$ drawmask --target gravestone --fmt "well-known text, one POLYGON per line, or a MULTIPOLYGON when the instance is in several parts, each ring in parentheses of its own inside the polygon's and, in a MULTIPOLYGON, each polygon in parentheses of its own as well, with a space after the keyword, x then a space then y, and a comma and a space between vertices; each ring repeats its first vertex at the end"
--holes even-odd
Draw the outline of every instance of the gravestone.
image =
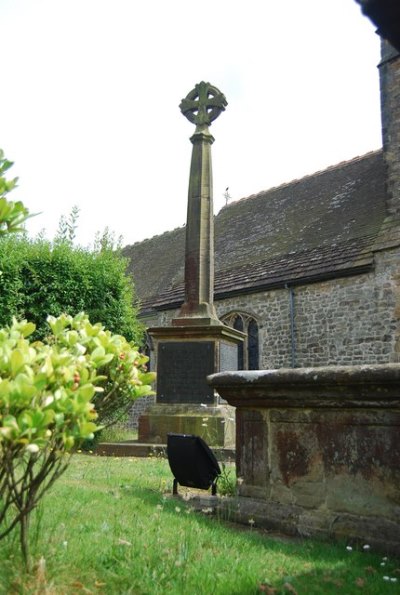
POLYGON ((234 443, 234 417, 232 408, 222 402, 206 382, 206 376, 217 372, 237 369, 237 347, 244 337, 243 333, 226 326, 218 319, 214 305, 214 243, 211 147, 214 139, 209 130, 209 126, 225 109, 227 102, 223 94, 215 87, 202 81, 181 101, 180 108, 187 119, 197 126, 191 140, 193 145, 189 183, 185 247, 185 298, 177 316, 170 327, 160 327, 149 329, 155 348, 155 368, 157 372, 156 405, 139 419, 139 442, 166 443, 167 432, 200 434, 210 445, 232 447, 234 443))

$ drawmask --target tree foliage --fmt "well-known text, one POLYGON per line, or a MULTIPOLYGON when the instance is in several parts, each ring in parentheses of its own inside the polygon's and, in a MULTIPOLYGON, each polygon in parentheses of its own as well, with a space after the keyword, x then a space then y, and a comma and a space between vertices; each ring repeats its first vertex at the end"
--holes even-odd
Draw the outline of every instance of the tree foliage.
POLYGON ((61 217, 58 230, 53 243, 40 237, 30 241, 26 236, 8 233, 21 231, 23 222, 30 216, 27 208, 20 202, 13 203, 5 196, 16 186, 17 178, 8 181, 5 176, 13 163, 4 158, 4 153, 0 149, 0 326, 10 324, 13 316, 33 322, 36 327, 35 338, 43 338, 47 330, 46 320, 48 315, 58 316, 64 313, 74 315, 84 310, 93 321, 100 322, 113 332, 123 335, 129 341, 141 342, 143 330, 136 317, 134 286, 130 277, 126 275, 127 262, 113 244, 113 237, 107 228, 103 234, 97 238, 95 250, 91 250, 73 246, 80 209, 75 205, 68 217, 61 217))
POLYGON ((46 323, 47 315, 58 316, 64 313, 74 315, 84 310, 94 322, 100 322, 113 332, 123 335, 126 339, 141 343, 142 329, 136 318, 137 310, 134 306, 135 296, 132 280, 126 275, 126 260, 117 252, 110 248, 95 251, 73 246, 69 241, 56 241, 52 242, 42 239, 31 240, 25 237, 8 236, 0 239, 0 326, 10 323, 13 316, 33 322, 36 326, 35 338, 44 338, 48 328, 46 323))

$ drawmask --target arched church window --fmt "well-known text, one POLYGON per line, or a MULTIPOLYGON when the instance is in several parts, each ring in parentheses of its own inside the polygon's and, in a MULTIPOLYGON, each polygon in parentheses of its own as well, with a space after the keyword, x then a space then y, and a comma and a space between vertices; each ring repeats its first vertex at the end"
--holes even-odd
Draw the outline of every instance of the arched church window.
MULTIPOLYGON (((241 369, 245 369, 244 364, 245 366, 244 357, 244 342, 240 342, 238 346, 238 369, 243 370, 241 369)), ((245 332, 244 329, 243 319, 239 316, 236 316, 233 323, 233 328, 242 332, 245 332)))
POLYGON ((255 318, 243 312, 233 312, 221 317, 221 321, 228 326, 237 330, 244 332, 246 335, 245 340, 239 345, 238 352, 238 369, 247 369, 252 370, 259 369, 259 340, 258 325, 255 318))
POLYGON ((248 347, 247 345, 248 353, 248 369, 251 370, 259 369, 259 346, 258 327, 257 323, 254 319, 250 319, 248 324, 247 331, 248 338, 247 336, 248 347))

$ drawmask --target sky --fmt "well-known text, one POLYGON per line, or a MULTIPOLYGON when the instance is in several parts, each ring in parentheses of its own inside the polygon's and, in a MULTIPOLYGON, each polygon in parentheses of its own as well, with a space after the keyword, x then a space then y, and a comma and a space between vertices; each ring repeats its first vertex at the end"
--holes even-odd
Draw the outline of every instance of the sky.
POLYGON ((108 227, 126 246, 185 224, 192 135, 195 127, 179 111, 180 101, 203 79, 225 94, 229 106, 210 127, 215 140, 212 148, 215 213, 225 205, 224 191, 228 186, 230 202, 309 174, 381 147, 381 138, 378 73, 379 39, 371 22, 361 14, 360 6, 353 0, 204 0, 200 3, 185 0, 0 0, 1 51, 0 147, 14 164, 9 176, 19 176, 19 185, 9 199, 22 200, 32 213, 40 213, 28 222, 28 232, 33 236, 43 230, 50 240, 55 235, 61 215, 68 216, 75 204, 80 210, 76 241, 83 246, 92 246, 96 234, 108 227))

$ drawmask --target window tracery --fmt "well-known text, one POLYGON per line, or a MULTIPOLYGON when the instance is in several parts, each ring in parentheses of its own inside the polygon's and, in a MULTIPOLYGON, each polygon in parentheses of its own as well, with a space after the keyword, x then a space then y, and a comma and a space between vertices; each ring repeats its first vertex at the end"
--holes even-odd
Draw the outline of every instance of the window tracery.
POLYGON ((234 311, 221 317, 221 321, 228 326, 245 333, 246 335, 243 343, 239 344, 238 353, 238 369, 247 370, 245 369, 252 370, 259 369, 259 340, 258 323, 254 317, 244 312, 234 311))

